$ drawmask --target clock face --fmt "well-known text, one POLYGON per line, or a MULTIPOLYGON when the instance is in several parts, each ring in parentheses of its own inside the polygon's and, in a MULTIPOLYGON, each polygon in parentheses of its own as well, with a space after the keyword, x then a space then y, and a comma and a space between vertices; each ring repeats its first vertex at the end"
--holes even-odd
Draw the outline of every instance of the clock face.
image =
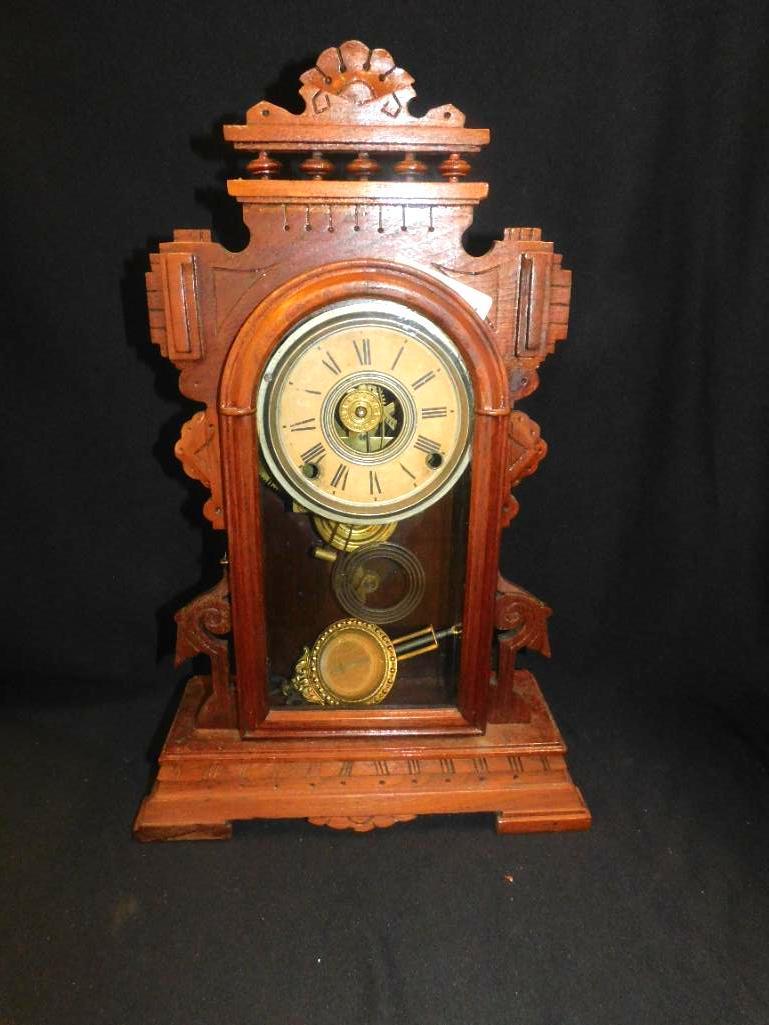
POLYGON ((472 423, 472 390, 468 373, 454 344, 435 324, 401 304, 379 300, 361 300, 333 305, 300 324, 280 344, 267 365, 257 395, 257 424, 263 457, 272 476, 300 505, 323 516, 346 523, 374 523, 407 518, 431 505, 455 483, 469 461, 472 423))

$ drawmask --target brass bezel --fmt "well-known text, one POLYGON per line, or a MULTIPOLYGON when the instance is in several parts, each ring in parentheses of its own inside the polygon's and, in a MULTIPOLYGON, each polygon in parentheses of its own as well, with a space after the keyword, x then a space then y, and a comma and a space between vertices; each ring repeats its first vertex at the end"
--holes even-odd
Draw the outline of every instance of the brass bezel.
POLYGON ((297 663, 290 687, 301 694, 307 701, 318 704, 337 706, 341 705, 350 706, 376 704, 381 702, 391 690, 397 675, 397 657, 393 643, 386 633, 374 624, 351 618, 334 622, 321 633, 311 648, 305 648, 301 657, 297 663), (356 699, 341 697, 323 677, 319 666, 321 655, 329 641, 345 631, 362 632, 372 638, 380 648, 384 659, 385 669, 379 681, 368 695, 356 699))
MULTIPOLYGON (((446 494, 458 480, 470 460, 473 429, 474 395, 469 373, 455 344, 444 331, 426 317, 400 302, 376 299, 362 299, 335 303, 310 316, 288 333, 272 354, 257 389, 256 400, 257 429, 264 458, 274 479, 302 507, 325 518, 353 524, 370 524, 402 520, 423 511, 446 494), (370 503, 352 501, 320 491, 284 454, 277 416, 277 396, 284 381, 300 355, 324 338, 345 326, 372 323, 395 326, 432 350, 452 379, 457 395, 459 419, 457 441, 431 483, 421 488, 415 497, 406 493, 391 502, 378 501, 375 507, 370 503)), ((402 382, 390 374, 373 371, 351 374, 333 387, 341 393, 368 381, 388 388, 397 393, 407 415, 408 432, 415 433, 416 413, 412 399, 402 382)), ((347 449, 344 454, 347 461, 367 465, 391 460, 408 440, 405 433, 403 440, 379 453, 357 457, 347 449)), ((333 451, 341 444, 331 431, 324 430, 325 441, 333 451)))

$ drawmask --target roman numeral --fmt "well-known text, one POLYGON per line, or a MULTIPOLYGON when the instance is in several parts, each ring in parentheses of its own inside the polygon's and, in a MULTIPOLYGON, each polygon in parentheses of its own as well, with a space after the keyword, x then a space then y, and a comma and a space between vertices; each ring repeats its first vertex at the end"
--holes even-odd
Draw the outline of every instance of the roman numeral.
POLYGON ((352 343, 355 349, 356 355, 360 364, 363 365, 371 365, 371 347, 369 338, 363 338, 360 344, 360 348, 354 339, 352 343))
POLYGON ((325 353, 326 359, 322 360, 323 365, 333 374, 336 376, 340 373, 340 368, 331 354, 327 352, 325 353))
POLYGON ((403 344, 399 350, 392 364, 390 370, 394 370, 397 364, 400 359, 405 347, 403 344))
POLYGON ((335 473, 331 480, 331 487, 345 489, 348 477, 349 467, 342 463, 341 462, 335 473))
POLYGON ((427 454, 434 454, 440 452, 440 445, 430 439, 420 435, 414 447, 419 450, 427 454))
POLYGON ((322 443, 318 443, 300 455, 303 464, 318 463, 325 456, 325 448, 322 443))
POLYGON ((401 468, 412 480, 416 480, 416 479, 415 475, 404 466, 404 464, 400 463, 399 464, 401 468))
POLYGON ((322 393, 321 391, 309 389, 304 389, 305 393, 315 395, 321 395, 322 393))
POLYGON ((439 418, 447 416, 447 407, 424 407, 421 411, 423 418, 439 418))
POLYGON ((315 430, 315 417, 311 417, 291 424, 289 428, 291 432, 315 430))
POLYGON ((376 472, 371 470, 370 469, 369 474, 370 494, 381 494, 381 489, 376 472))
POLYGON ((411 386, 415 391, 433 379, 436 375, 435 371, 431 370, 423 375, 413 382, 411 386))

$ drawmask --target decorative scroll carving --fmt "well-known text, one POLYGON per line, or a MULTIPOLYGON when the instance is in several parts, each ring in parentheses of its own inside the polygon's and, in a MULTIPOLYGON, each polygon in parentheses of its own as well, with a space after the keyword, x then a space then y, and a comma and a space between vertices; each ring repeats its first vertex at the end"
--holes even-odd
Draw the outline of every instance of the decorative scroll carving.
POLYGON ((501 520, 502 526, 506 527, 518 513, 519 503, 510 491, 524 478, 534 473, 547 452, 547 443, 541 438, 539 425, 524 413, 515 409, 511 414, 508 441, 508 464, 505 487, 505 498, 502 509, 501 520))
POLYGON ((500 573, 498 580, 495 610, 495 626, 498 631, 513 632, 516 650, 526 649, 533 650, 547 657, 551 655, 547 629, 547 620, 553 612, 547 605, 520 587, 507 580, 500 573))
POLYGON ((211 497, 205 502, 203 510, 206 517, 216 529, 224 529, 220 453, 217 421, 213 412, 206 410, 197 413, 182 426, 181 434, 174 451, 188 476, 199 481, 211 491, 211 497))
POLYGON ((530 720, 532 710, 515 687, 516 675, 515 666, 517 653, 524 649, 534 650, 549 658, 550 648, 547 627, 547 620, 552 612, 550 608, 528 592, 507 580, 500 574, 498 578, 495 612, 495 627, 500 633, 498 637, 498 665, 489 707, 488 721, 492 723, 517 722, 526 722, 530 720))
POLYGON ((406 822, 414 820, 417 816, 409 814, 405 815, 376 815, 357 817, 334 816, 326 817, 311 817, 307 819, 310 824, 318 826, 326 826, 338 830, 349 829, 359 832, 367 832, 377 828, 386 828, 400 822, 406 822))
POLYGON ((175 666, 179 666, 188 659, 201 652, 209 657, 211 665, 211 692, 198 713, 198 725, 202 727, 235 727, 235 714, 230 687, 229 646, 226 636, 231 630, 231 620, 228 573, 225 566, 221 581, 208 591, 200 595, 176 613, 177 635, 175 666))

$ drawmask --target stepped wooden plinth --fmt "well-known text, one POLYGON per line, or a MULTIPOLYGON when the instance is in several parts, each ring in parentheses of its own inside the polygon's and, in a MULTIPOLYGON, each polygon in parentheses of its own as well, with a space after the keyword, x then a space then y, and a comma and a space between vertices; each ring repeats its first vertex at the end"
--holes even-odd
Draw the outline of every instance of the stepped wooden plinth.
POLYGON ((195 729, 193 720, 207 688, 203 677, 191 679, 160 757, 160 771, 152 792, 142 804, 133 830, 139 840, 228 839, 235 820, 304 818, 317 825, 366 831, 429 814, 495 812, 498 833, 516 833, 587 829, 591 816, 567 769, 564 756, 566 747, 531 673, 517 671, 514 687, 531 711, 530 722, 490 725, 483 736, 394 738, 362 737, 334 741, 242 740, 236 731, 195 729))

